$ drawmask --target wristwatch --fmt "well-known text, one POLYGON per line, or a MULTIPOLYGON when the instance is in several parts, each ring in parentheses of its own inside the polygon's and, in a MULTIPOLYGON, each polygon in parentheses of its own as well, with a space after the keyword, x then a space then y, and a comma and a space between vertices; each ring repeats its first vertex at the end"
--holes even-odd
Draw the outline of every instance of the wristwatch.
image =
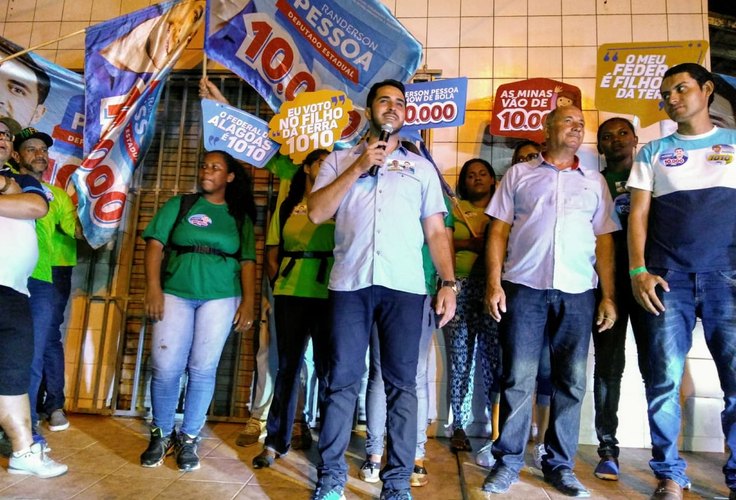
POLYGON ((460 290, 460 286, 458 282, 454 280, 442 280, 440 285, 441 289, 443 287, 449 287, 456 295, 459 294, 460 290))

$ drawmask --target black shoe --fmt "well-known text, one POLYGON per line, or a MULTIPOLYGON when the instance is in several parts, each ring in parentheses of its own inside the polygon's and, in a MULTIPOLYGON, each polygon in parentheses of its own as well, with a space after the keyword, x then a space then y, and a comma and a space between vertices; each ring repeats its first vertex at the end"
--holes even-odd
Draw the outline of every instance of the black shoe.
POLYGON ((270 467, 279 456, 274 450, 264 449, 260 454, 255 457, 252 462, 254 469, 258 469, 270 467))
POLYGON ((572 470, 566 468, 562 468, 548 472, 544 472, 544 479, 559 491, 567 496, 576 497, 590 497, 590 493, 578 480, 572 470))
POLYGON ((729 500, 736 500, 736 489, 731 489, 730 491, 729 500))
POLYGON ((147 449, 140 455, 140 462, 142 466, 150 468, 160 466, 173 447, 176 436, 174 431, 168 436, 164 436, 162 430, 156 426, 151 429, 151 438, 147 449))
POLYGON ((459 429, 455 429, 451 438, 450 445, 451 451, 456 453, 459 451, 472 451, 472 448, 470 442, 465 433, 463 429, 457 428, 459 429))
POLYGON ((483 492, 494 493, 504 493, 508 491, 511 485, 518 481, 518 473, 505 466, 501 465, 491 470, 484 481, 482 488, 483 492))
POLYGON ((180 432, 176 439, 175 448, 175 454, 178 470, 182 472, 186 472, 196 470, 200 468, 200 460, 197 451, 199 441, 199 437, 192 437, 184 433, 180 432))

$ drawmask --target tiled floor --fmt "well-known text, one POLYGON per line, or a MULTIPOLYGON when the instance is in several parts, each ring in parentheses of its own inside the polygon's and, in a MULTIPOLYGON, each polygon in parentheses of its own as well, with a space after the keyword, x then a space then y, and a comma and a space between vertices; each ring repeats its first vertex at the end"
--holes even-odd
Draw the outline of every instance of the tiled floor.
MULTIPOLYGON (((43 480, 30 477, 9 475, 5 470, 7 459, 0 459, 0 498, 83 499, 134 499, 163 498, 180 500, 193 499, 308 499, 316 477, 314 464, 318 458, 314 448, 306 453, 294 452, 276 462, 272 468, 255 472, 249 464, 261 447, 240 448, 233 444, 241 426, 235 424, 213 423, 204 428, 201 448, 202 468, 190 473, 178 473, 172 457, 160 468, 146 469, 140 467, 138 457, 147 444, 148 427, 142 420, 71 414, 71 428, 65 432, 46 433, 54 458, 69 465, 70 473, 58 478, 43 480)), ((430 485, 412 490, 416 499, 458 500, 488 498, 479 490, 487 471, 475 465, 471 454, 461 454, 462 475, 456 457, 450 453, 447 439, 430 439, 428 446, 430 485)), ((592 477, 592 469, 597 461, 594 447, 582 446, 578 454, 576 472, 584 484, 590 488, 594 498, 628 499, 647 498, 654 488, 654 481, 648 469, 649 450, 624 449, 621 458, 624 475, 620 482, 603 482, 592 477)), ((694 488, 685 494, 686 499, 727 497, 720 470, 725 457, 722 453, 685 454, 694 488)), ((381 485, 370 485, 357 479, 357 470, 363 458, 363 436, 355 433, 347 458, 350 465, 350 479, 346 492, 347 499, 378 498, 381 485)), ((564 498, 545 484, 539 471, 528 467, 523 471, 521 479, 503 498, 524 500, 564 498)), ((483 443, 474 440, 477 449, 483 443)))

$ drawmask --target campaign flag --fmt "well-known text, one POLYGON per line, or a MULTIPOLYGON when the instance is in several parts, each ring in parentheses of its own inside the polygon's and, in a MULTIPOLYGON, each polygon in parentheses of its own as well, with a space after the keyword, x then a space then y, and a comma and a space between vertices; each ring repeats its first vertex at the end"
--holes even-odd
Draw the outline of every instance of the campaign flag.
MULTIPOLYGON (((84 126, 84 86, 80 75, 57 65, 33 53, 28 53, 0 64, 0 78, 9 85, 0 86, 0 116, 8 116, 14 118, 23 128, 31 126, 51 136, 55 142, 49 151, 49 166, 44 175, 44 180, 50 183, 66 189, 70 175, 82 161, 82 133, 84 126)), ((10 41, 0 37, 0 60, 24 49, 10 41)))
POLYGON ((204 147, 207 151, 222 150, 241 160, 258 168, 263 168, 279 149, 279 145, 269 138, 269 125, 264 121, 246 112, 225 104, 209 99, 203 99, 202 104, 204 131, 204 147))
POLYGON ((79 195, 79 214, 85 236, 92 247, 98 248, 112 239, 121 221, 129 184, 134 170, 142 161, 153 137, 155 113, 165 80, 202 21, 205 0, 171 0, 95 25, 87 30, 85 70, 86 94, 86 123, 84 131, 85 159, 74 174, 73 179, 79 195))
POLYGON ((569 84, 545 78, 535 78, 521 81, 513 82, 499 86, 494 99, 491 131, 493 135, 528 139, 541 143, 545 141, 543 123, 547 114, 558 107, 569 105, 574 105, 581 109, 581 93, 579 88, 569 84))
POLYGON ((422 129, 449 127, 456 127, 462 125, 465 120, 466 99, 467 93, 467 78, 444 79, 410 84, 406 84, 406 105, 405 122, 401 133, 415 132, 422 129))
POLYGON ((284 101, 293 100, 300 91, 341 90, 357 106, 349 115, 349 124, 342 132, 338 148, 356 143, 368 127, 362 108, 371 85, 379 80, 394 79, 406 82, 413 76, 422 59, 422 47, 379 0, 353 0, 347 3, 327 0, 210 0, 208 4, 205 39, 205 50, 208 56, 240 76, 254 88, 276 113, 284 101))

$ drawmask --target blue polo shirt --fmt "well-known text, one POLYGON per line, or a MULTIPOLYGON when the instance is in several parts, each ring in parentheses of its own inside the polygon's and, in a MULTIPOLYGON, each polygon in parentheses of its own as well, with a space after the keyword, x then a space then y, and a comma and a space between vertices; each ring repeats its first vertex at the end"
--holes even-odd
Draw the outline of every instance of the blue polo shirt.
MULTIPOLYGON (((438 175, 433 166, 424 158, 400 146, 389 155, 376 177, 367 176, 357 180, 340 203, 336 214, 334 264, 330 277, 329 289, 337 291, 354 291, 374 285, 384 286, 393 290, 425 295, 426 291, 422 262, 422 247, 424 240, 422 220, 434 214, 447 212, 438 175)), ((367 144, 363 142, 350 149, 331 153, 322 163, 313 191, 330 184, 362 154, 367 144)))

